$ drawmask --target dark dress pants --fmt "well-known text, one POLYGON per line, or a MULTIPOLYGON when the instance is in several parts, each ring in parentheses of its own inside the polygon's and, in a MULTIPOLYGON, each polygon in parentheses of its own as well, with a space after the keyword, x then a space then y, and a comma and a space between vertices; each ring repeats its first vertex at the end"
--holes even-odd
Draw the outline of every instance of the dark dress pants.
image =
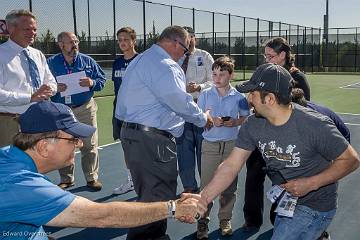
MULTIPOLYGON (((174 138, 169 138, 157 133, 131 129, 122 126, 121 133, 121 140, 125 158, 127 159, 128 167, 131 173, 135 189, 139 202, 150 202, 171 200, 176 198, 177 180, 177 169, 176 146, 174 138)), ((167 224, 167 220, 163 220, 148 224, 140 227, 130 228, 127 235, 127 240, 142 240, 165 239, 170 239, 166 234, 167 224)))

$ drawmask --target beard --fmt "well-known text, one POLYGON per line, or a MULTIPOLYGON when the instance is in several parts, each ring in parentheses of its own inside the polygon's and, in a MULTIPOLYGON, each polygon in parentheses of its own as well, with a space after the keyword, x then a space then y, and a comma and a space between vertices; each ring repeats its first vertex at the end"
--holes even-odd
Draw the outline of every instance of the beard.
POLYGON ((254 114, 256 116, 254 117, 260 118, 264 118, 261 114, 257 112, 256 108, 251 104, 250 103, 251 108, 250 112, 254 114))
POLYGON ((77 48, 73 48, 69 51, 67 51, 67 55, 70 57, 75 57, 78 53, 79 52, 77 48))

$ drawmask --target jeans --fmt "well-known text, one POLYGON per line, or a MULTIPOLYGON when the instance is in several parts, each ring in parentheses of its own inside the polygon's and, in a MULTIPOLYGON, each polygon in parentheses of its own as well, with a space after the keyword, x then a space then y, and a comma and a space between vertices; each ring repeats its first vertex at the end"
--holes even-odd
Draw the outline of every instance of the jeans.
POLYGON ((327 229, 336 213, 336 209, 325 212, 320 212, 312 209, 306 206, 301 205, 297 205, 295 209, 294 216, 291 218, 277 215, 275 220, 274 231, 271 240, 299 240, 318 239, 324 230, 325 231, 327 229))
POLYGON ((201 146, 203 138, 202 136, 203 128, 198 127, 191 123, 185 122, 183 134, 178 138, 176 138, 177 155, 178 161, 179 173, 184 189, 190 189, 194 190, 198 189, 198 184, 195 177, 195 160, 197 163, 199 174, 201 173, 201 146))

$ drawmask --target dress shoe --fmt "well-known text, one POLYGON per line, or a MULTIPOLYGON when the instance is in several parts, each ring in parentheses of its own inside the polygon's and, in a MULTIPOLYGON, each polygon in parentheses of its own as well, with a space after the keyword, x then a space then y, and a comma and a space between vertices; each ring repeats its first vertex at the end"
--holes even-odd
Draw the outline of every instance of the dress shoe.
POLYGON ((242 226, 243 227, 241 227, 243 231, 248 232, 255 232, 259 231, 260 227, 261 226, 257 226, 253 224, 245 222, 242 226))
POLYGON ((88 187, 95 191, 100 191, 102 189, 102 185, 100 181, 96 180, 91 181, 87 182, 87 187, 88 187))
POLYGON ((73 182, 67 182, 69 183, 61 182, 63 183, 59 183, 58 186, 64 190, 75 185, 75 183, 73 182))

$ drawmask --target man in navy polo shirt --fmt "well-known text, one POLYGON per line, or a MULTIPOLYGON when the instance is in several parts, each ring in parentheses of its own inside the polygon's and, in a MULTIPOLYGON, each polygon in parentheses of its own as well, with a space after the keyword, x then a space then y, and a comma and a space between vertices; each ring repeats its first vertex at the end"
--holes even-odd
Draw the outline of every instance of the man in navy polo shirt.
POLYGON ((0 149, 0 239, 17 239, 48 240, 47 235, 44 231, 42 225, 62 227, 105 227, 122 228, 138 226, 170 217, 174 217, 180 220, 193 223, 196 212, 196 200, 158 202, 154 203, 126 202, 97 203, 63 190, 49 181, 44 174, 74 163, 75 148, 82 146, 82 139, 87 137, 94 133, 96 129, 77 120, 70 108, 62 104, 45 101, 31 105, 27 111, 19 117, 20 131, 15 137, 14 144, 0 149))
MULTIPOLYGON (((87 76, 78 80, 81 87, 87 87, 88 91, 83 92, 67 96, 61 96, 60 92, 64 92, 67 88, 66 84, 58 83, 58 93, 52 99, 52 101, 65 104, 69 106, 80 121, 95 127, 97 126, 97 106, 93 96, 95 91, 101 91, 105 84, 106 79, 104 73, 98 64, 90 57, 79 52, 79 41, 75 34, 71 32, 63 32, 58 35, 57 42, 62 52, 48 59, 49 67, 52 73, 56 78, 61 75, 65 75, 84 71, 87 76)), ((99 165, 98 148, 98 134, 96 130, 92 135, 84 140, 84 146, 80 149, 82 156, 81 161, 84 174, 87 182, 87 186, 96 191, 101 190, 102 185, 98 179, 99 165)), ((59 186, 64 189, 74 185, 74 164, 59 170, 61 179, 59 186)))
MULTIPOLYGON (((120 50, 124 53, 114 61, 112 71, 112 80, 114 84, 115 97, 113 105, 114 105, 112 122, 113 126, 113 139, 115 140, 120 139, 120 134, 122 123, 123 122, 115 117, 115 112, 118 92, 121 85, 124 74, 127 67, 130 63, 138 54, 135 49, 136 39, 136 33, 133 28, 127 27, 123 27, 117 31, 118 43, 120 50)), ((113 192, 115 194, 123 194, 129 191, 134 190, 132 178, 129 170, 127 169, 127 182, 116 187, 113 192)), ((125 161, 126 164, 126 158, 125 161)))

